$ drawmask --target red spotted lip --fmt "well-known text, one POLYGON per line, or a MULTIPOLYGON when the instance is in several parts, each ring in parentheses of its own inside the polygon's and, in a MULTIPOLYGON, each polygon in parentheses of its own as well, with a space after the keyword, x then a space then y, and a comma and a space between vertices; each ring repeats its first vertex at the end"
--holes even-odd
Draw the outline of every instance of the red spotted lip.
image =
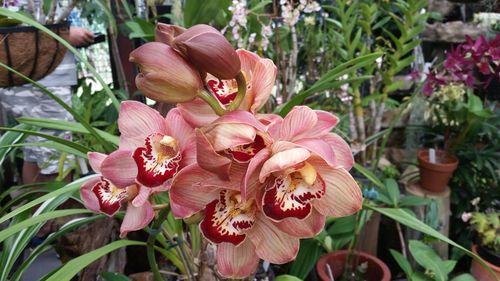
POLYGON ((101 180, 95 184, 92 188, 92 192, 96 195, 99 203, 99 207, 100 211, 112 217, 121 207, 121 203, 127 196, 126 189, 120 189, 114 186, 110 181, 103 177, 101 177, 101 180))
POLYGON ((208 80, 207 84, 221 104, 225 106, 231 103, 235 98, 237 94, 237 90, 231 93, 227 93, 225 92, 230 90, 229 89, 227 85, 226 86, 222 80, 208 80))
POLYGON ((241 163, 245 163, 249 161, 260 151, 266 147, 265 141, 264 140, 261 136, 257 134, 253 142, 249 144, 244 144, 232 149, 227 150, 232 156, 234 160, 241 163))
POLYGON ((288 188, 287 181, 282 177, 274 178, 274 184, 270 189, 266 190, 262 199, 262 207, 265 215, 273 220, 280 221, 286 218, 293 217, 293 218, 304 219, 310 214, 312 207, 311 202, 312 200, 321 198, 325 192, 325 184, 322 178, 318 175, 315 183, 307 188, 298 188, 292 191, 287 190, 288 188))

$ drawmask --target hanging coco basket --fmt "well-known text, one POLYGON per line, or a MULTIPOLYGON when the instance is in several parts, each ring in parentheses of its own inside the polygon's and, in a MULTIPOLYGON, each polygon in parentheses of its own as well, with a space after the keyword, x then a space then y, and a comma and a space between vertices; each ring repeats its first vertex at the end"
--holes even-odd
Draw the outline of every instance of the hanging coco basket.
MULTIPOLYGON (((0 62, 3 63, 36 81, 40 80, 53 71, 62 61, 66 52, 66 48, 59 42, 46 33, 31 26, 18 26, 10 27, 0 28, 0 62)), ((22 85, 27 83, 25 79, 11 72, 4 68, 0 68, 0 87, 9 87, 22 85)), ((46 25, 46 27, 67 41, 69 37, 69 26, 67 22, 56 24, 46 25)))

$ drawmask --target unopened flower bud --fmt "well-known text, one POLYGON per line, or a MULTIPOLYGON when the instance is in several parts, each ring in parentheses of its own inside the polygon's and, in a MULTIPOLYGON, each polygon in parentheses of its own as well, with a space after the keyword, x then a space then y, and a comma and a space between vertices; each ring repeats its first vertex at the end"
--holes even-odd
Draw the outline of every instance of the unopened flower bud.
POLYGON ((197 71, 189 64, 175 51, 167 45, 159 42, 152 42, 141 46, 133 51, 130 55, 129 60, 137 64, 141 72, 136 77, 136 86, 144 95, 156 101, 170 103, 177 103, 191 101, 196 97, 199 90, 203 88, 203 84, 198 71, 197 71))
POLYGON ((226 80, 235 78, 240 73, 241 65, 238 55, 226 38, 216 29, 207 25, 195 25, 173 39, 172 47, 176 50, 197 69, 201 72, 207 72, 220 79, 226 80))

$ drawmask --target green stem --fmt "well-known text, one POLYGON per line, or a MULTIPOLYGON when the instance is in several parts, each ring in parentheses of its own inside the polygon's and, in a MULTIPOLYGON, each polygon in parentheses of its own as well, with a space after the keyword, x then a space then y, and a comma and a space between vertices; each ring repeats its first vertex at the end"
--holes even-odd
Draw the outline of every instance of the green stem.
POLYGON ((228 111, 232 111, 238 109, 244 98, 246 93, 247 85, 246 80, 244 74, 240 72, 235 79, 236 79, 238 87, 238 92, 235 98, 228 107, 228 111))
POLYGON ((147 242, 147 256, 149 264, 154 276, 154 281, 163 281, 161 274, 159 271, 158 265, 156 261, 155 252, 154 247, 157 236, 161 231, 161 225, 166 219, 169 213, 169 208, 167 207, 162 209, 159 214, 157 219, 153 223, 149 235, 147 242))
POLYGON ((188 276, 188 280, 195 280, 193 271, 191 267, 191 265, 187 256, 187 255, 184 242, 183 237, 179 236, 177 236, 173 239, 177 242, 181 255, 182 259, 185 261, 186 269, 188 276))
POLYGON ((226 112, 225 109, 223 109, 217 99, 214 98, 211 94, 204 90, 200 90, 198 93, 198 97, 199 97, 209 105, 214 111, 217 115, 222 116, 226 112))

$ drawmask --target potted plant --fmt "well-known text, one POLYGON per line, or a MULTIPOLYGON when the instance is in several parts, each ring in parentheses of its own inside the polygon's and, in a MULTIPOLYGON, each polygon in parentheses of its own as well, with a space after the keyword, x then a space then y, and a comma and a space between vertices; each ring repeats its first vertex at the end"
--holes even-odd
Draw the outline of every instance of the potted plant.
MULTIPOLYGON (((56 40, 49 35, 32 26, 22 26, 17 20, 2 16, 0 19, 0 62, 18 71, 36 81, 41 79, 52 72, 62 61, 66 52, 66 48, 56 40)), ((48 12, 45 16, 43 7, 37 9, 30 7, 23 9, 17 6, 17 1, 9 0, 0 0, 2 7, 14 11, 23 11, 33 15, 33 18, 58 35, 66 40, 69 38, 69 26, 65 19, 73 7, 72 5, 63 10, 56 13, 57 1, 48 1, 53 4, 46 8, 48 12)), ((0 87, 7 87, 18 86, 26 83, 26 80, 2 67, 0 70, 0 87)))
POLYGON ((466 142, 469 135, 474 133, 474 128, 478 122, 491 117, 491 111, 483 108, 483 103, 479 97, 474 94, 474 88, 480 86, 485 87, 489 85, 492 80, 500 78, 500 35, 489 41, 484 37, 480 37, 475 41, 467 37, 467 42, 458 46, 447 54, 447 58, 440 67, 435 68, 427 77, 423 90, 427 97, 429 111, 427 115, 428 122, 433 131, 442 135, 442 148, 433 153, 428 150, 422 150, 418 152, 418 158, 420 170, 420 182, 423 188, 435 192, 440 192, 445 189, 454 171, 458 165, 458 159, 455 155, 456 150, 466 142), (479 72, 484 78, 480 81, 476 78, 479 72))
POLYGON ((477 244, 472 246, 472 251, 481 257, 484 261, 496 274, 496 276, 494 276, 483 267, 475 260, 472 261, 471 270, 471 274, 478 280, 491 281, 500 279, 500 212, 487 213, 475 212, 471 214, 470 223, 472 227, 477 235, 477 244))

